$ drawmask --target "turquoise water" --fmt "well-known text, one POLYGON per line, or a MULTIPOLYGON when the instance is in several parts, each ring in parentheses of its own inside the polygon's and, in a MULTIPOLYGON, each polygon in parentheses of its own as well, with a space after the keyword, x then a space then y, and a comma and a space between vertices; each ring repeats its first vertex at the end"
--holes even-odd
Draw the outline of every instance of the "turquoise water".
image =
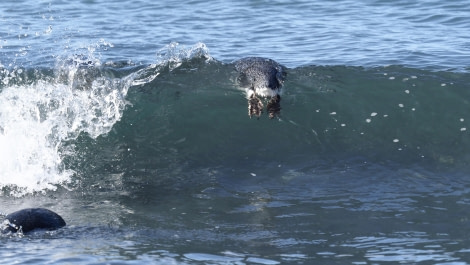
POLYGON ((27 207, 46 207, 62 215, 68 225, 61 230, 23 235, 2 235, 0 253, 3 264, 413 264, 469 264, 468 232, 469 218, 469 97, 469 7, 465 1, 422 1, 415 3, 396 1, 327 1, 312 3, 306 1, 176 2, 115 1, 111 2, 16 1, 4 3, 0 9, 0 160, 1 212, 7 213, 27 207), (270 57, 288 68, 283 90, 281 117, 270 120, 266 113, 258 119, 248 117, 246 95, 238 86, 233 61, 246 56, 270 57))

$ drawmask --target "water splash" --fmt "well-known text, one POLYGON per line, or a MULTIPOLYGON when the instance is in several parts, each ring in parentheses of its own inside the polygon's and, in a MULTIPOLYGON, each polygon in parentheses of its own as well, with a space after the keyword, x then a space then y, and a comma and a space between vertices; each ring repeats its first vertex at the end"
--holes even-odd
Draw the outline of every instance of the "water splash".
POLYGON ((35 81, 25 82, 16 78, 11 73, 5 77, 9 80, 2 83, 6 85, 0 92, 0 186, 4 192, 9 191, 9 195, 20 196, 28 193, 41 192, 48 190, 55 190, 58 185, 69 182, 74 172, 63 167, 60 147, 63 142, 76 138, 82 133, 87 133, 90 137, 95 138, 110 131, 112 127, 121 117, 127 103, 125 97, 132 82, 132 77, 117 78, 104 75, 98 70, 99 60, 92 58, 82 58, 78 60, 76 55, 58 65, 56 76, 46 78, 41 74, 37 74, 35 81))
POLYGON ((209 53, 209 50, 205 44, 200 42, 192 46, 188 47, 180 44, 176 42, 172 42, 164 47, 157 51, 157 55, 156 62, 143 69, 142 69, 135 74, 133 85, 140 85, 148 83, 152 81, 163 71, 168 71, 170 72, 179 67, 186 61, 193 59, 201 59, 207 61, 213 60, 209 53))
POLYGON ((161 49, 157 53, 157 65, 163 65, 168 66, 169 70, 171 71, 180 66, 184 61, 195 58, 200 58, 208 60, 212 59, 209 54, 209 51, 205 44, 200 42, 190 47, 189 48, 176 42, 173 42, 161 49))
POLYGON ((65 54, 57 57, 54 69, 25 69, 17 66, 12 69, 0 69, 0 109, 0 186, 5 194, 17 196, 49 190, 56 190, 59 185, 69 183, 75 172, 65 167, 62 162, 63 157, 73 155, 73 150, 61 148, 64 143, 77 138, 81 134, 85 133, 93 139, 109 132, 115 123, 121 119, 125 107, 129 104, 125 98, 130 87, 151 82, 163 71, 172 71, 185 62, 194 59, 211 60, 208 50, 204 43, 198 43, 188 48, 173 42, 157 52, 156 63, 148 66, 124 76, 113 70, 109 71, 108 66, 99 59, 101 49, 113 46, 101 39, 100 42, 73 51, 73 55, 65 54))

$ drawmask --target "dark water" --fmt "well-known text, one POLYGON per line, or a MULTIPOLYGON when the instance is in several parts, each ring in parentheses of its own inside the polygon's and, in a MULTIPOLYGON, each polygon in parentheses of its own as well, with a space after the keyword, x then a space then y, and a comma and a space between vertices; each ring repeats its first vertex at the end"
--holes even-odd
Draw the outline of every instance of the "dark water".
POLYGON ((7 213, 26 207, 45 207, 60 213, 69 225, 57 231, 0 237, 1 264, 396 264, 468 264, 469 260, 470 149, 468 47, 468 6, 465 1, 443 2, 423 1, 419 3, 377 1, 287 2, 266 3, 262 1, 229 2, 101 3, 91 1, 71 2, 21 2, 7 2, 0 10, 0 157, 1 211, 7 213), (279 118, 269 119, 266 113, 258 119, 248 117, 246 94, 238 86, 233 61, 245 56, 267 56, 287 67, 279 118))

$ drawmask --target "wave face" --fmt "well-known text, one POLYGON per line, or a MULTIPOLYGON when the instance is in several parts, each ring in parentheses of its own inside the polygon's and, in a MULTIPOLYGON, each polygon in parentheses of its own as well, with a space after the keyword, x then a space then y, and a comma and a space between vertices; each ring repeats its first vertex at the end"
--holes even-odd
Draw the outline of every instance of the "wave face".
POLYGON ((305 168, 328 167, 340 164, 362 165, 368 163, 384 163, 400 167, 448 168, 468 170, 469 124, 468 112, 470 93, 467 86, 470 82, 468 73, 436 72, 397 66, 370 68, 339 66, 308 66, 287 69, 287 79, 284 84, 281 105, 281 117, 270 120, 266 113, 258 119, 248 117, 246 96, 237 83, 237 74, 233 63, 222 63, 211 57, 203 43, 187 48, 172 44, 162 53, 158 62, 150 65, 134 65, 127 63, 102 63, 92 56, 71 56, 62 60, 53 68, 3 70, 0 97, 0 142, 4 147, 0 152, 2 173, 0 181, 4 191, 16 195, 53 189, 58 185, 73 189, 113 175, 119 185, 126 185, 128 180, 160 182, 202 168, 242 168, 247 171, 269 170, 278 167, 295 170, 305 168))

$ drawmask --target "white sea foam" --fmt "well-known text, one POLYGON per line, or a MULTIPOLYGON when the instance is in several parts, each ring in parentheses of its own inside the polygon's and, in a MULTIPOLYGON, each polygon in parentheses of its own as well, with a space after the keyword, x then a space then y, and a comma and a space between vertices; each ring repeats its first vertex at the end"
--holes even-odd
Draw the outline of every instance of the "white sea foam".
POLYGON ((44 191, 48 189, 55 190, 58 184, 65 183, 69 181, 74 172, 63 167, 60 147, 63 142, 75 138, 83 132, 94 138, 109 132, 112 127, 121 117, 126 104, 125 97, 132 80, 110 78, 95 76, 88 89, 74 89, 72 85, 75 72, 78 68, 76 66, 68 71, 69 80, 60 80, 61 77, 35 80, 32 84, 15 84, 4 87, 0 92, 0 188, 11 187, 11 195, 18 196, 33 192, 44 191))

